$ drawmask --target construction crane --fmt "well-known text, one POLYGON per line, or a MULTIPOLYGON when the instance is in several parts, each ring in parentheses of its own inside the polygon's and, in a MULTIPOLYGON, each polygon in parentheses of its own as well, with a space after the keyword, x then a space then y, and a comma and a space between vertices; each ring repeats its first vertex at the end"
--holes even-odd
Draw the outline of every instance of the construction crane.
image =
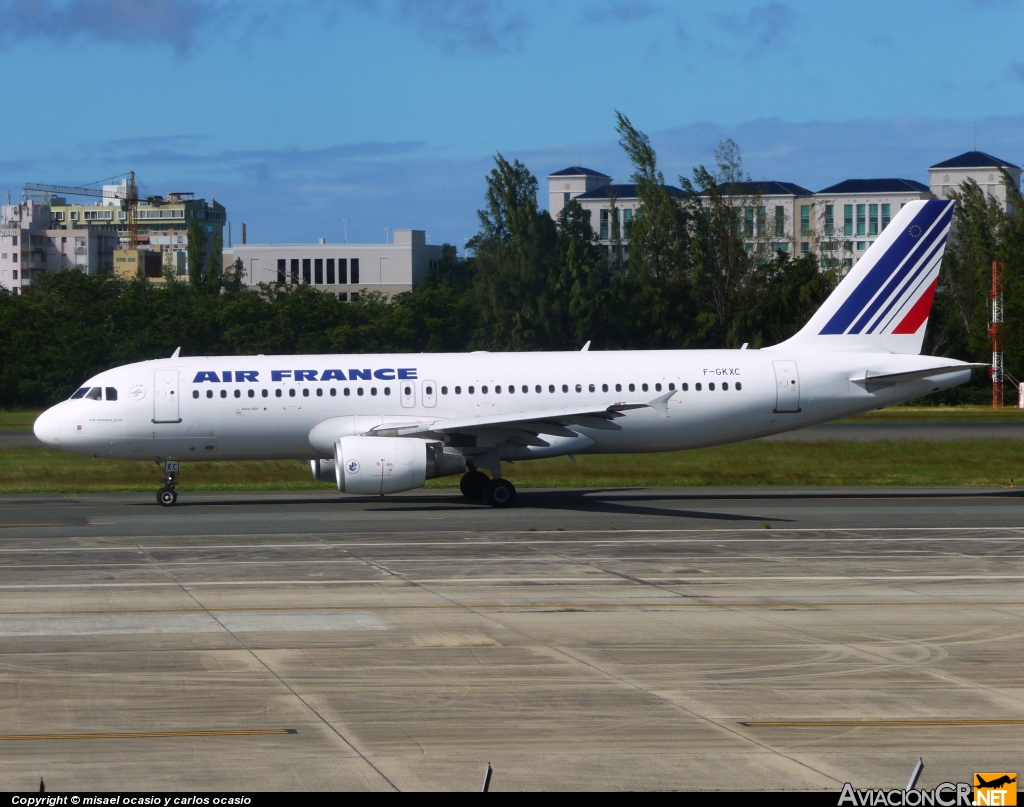
POLYGON ((53 194, 85 196, 109 199, 118 199, 123 201, 125 205, 126 221, 128 236, 128 250, 136 250, 138 245, 137 210, 139 197, 134 172, 128 172, 125 188, 114 191, 93 188, 31 183, 24 184, 24 192, 41 192, 53 194))

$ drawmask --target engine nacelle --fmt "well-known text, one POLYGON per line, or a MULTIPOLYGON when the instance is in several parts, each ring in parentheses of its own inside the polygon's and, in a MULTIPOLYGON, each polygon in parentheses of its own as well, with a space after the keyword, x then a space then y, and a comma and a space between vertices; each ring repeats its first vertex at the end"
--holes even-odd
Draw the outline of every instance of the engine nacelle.
POLYGON ((428 455, 428 441, 408 438, 359 436, 350 436, 336 440, 334 463, 338 491, 360 495, 381 495, 415 489, 424 486, 427 477, 428 455))

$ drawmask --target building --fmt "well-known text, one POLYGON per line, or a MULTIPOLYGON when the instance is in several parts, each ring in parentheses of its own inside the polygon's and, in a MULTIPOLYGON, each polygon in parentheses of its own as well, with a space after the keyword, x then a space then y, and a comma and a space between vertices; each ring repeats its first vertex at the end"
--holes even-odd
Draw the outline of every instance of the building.
POLYGON ((35 283, 42 272, 76 268, 88 274, 111 274, 114 264, 114 252, 118 246, 118 237, 115 231, 99 228, 65 228, 52 226, 53 212, 48 205, 29 200, 21 203, 5 205, 0 208, 0 286, 16 294, 35 283))
POLYGON ((818 191, 812 204, 801 204, 800 218, 799 253, 814 252, 822 256, 823 268, 832 267, 851 268, 890 222, 892 217, 907 203, 914 200, 933 198, 928 187, 917 181, 900 178, 883 178, 879 179, 849 179, 818 191))
POLYGON ((423 230, 393 230, 393 244, 325 244, 322 239, 320 244, 244 244, 225 249, 223 258, 225 268, 240 258, 243 268, 243 283, 248 286, 263 284, 308 284, 327 292, 337 294, 341 300, 355 299, 361 292, 380 291, 390 295, 408 291, 423 281, 428 271, 437 268, 442 254, 442 246, 428 245, 423 230))
POLYGON ((1007 193, 1000 170, 1005 169, 1010 176, 1016 187, 1020 188, 1021 168, 989 154, 974 150, 929 167, 930 191, 935 198, 948 198, 950 192, 957 189, 961 183, 968 179, 972 179, 989 195, 997 199, 1004 210, 1008 209, 1007 193))
MULTIPOLYGON (((187 234, 189 221, 198 219, 205 237, 205 249, 210 250, 217 235, 223 240, 223 232, 227 219, 225 207, 212 198, 209 202, 189 192, 170 192, 166 197, 152 196, 139 200, 137 208, 137 229, 140 252, 160 252, 160 264, 183 276, 188 276, 187 255, 187 234)), ((128 241, 126 215, 123 202, 118 199, 104 199, 94 204, 70 204, 64 197, 54 196, 49 199, 53 229, 86 230, 114 233, 123 247, 128 241)), ((123 191, 124 185, 103 186, 105 191, 123 191)), ((164 273, 154 276, 152 271, 146 271, 151 280, 162 282, 164 273)), ((147 266, 153 262, 151 254, 147 262, 147 266)))
MULTIPOLYGON (((1005 170, 1019 189, 1022 168, 982 152, 971 151, 930 167, 930 187, 914 180, 900 178, 850 179, 814 192, 793 183, 767 180, 720 185, 719 191, 744 212, 740 215, 748 253, 778 251, 819 255, 822 268, 838 268, 845 271, 852 267, 905 204, 918 199, 946 198, 967 179, 972 179, 1007 210, 1007 192, 999 169, 1005 170)), ((549 210, 555 219, 571 198, 576 200, 589 212, 596 240, 613 250, 620 246, 627 257, 630 226, 639 206, 635 185, 614 185, 611 176, 577 165, 549 174, 549 210)), ((683 200, 682 190, 666 185, 667 191, 683 200)))
POLYGON ((722 195, 730 198, 735 205, 743 207, 742 222, 744 237, 746 250, 749 254, 755 250, 753 238, 769 245, 772 252, 790 252, 797 241, 796 222, 807 215, 807 208, 813 201, 813 192, 794 183, 764 180, 745 182, 729 183, 718 186, 718 190, 722 195))

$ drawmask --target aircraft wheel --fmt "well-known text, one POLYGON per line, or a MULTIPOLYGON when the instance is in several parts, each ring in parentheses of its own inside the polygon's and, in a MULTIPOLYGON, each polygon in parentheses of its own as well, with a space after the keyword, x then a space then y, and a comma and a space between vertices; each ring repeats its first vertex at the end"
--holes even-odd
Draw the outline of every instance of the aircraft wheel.
POLYGON ((515 503, 516 495, 516 490, 513 484, 509 481, 505 479, 494 479, 489 482, 486 489, 486 500, 489 505, 500 508, 509 507, 515 503))
POLYGON ((164 487, 157 492, 157 500, 160 505, 166 507, 172 506, 176 503, 177 497, 177 493, 172 488, 164 487))
POLYGON ((478 471, 470 471, 463 476, 460 481, 460 490, 465 497, 473 499, 485 498, 487 484, 490 481, 486 475, 478 471))

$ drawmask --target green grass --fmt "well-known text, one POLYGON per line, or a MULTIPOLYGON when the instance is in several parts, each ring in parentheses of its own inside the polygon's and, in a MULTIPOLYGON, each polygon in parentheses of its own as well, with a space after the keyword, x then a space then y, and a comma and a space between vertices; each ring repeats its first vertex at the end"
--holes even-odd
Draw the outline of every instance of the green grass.
MULTIPOLYGON (((1016 441, 950 441, 946 442, 820 443, 751 442, 693 451, 658 454, 580 457, 576 467, 566 457, 506 464, 506 474, 519 487, 607 486, 804 485, 1008 486, 1011 479, 1024 479, 1024 445, 1016 441)), ((40 448, 0 450, 0 493, 23 492, 154 491, 159 485, 159 471, 154 463, 93 459, 40 448)), ((183 463, 180 490, 327 490, 333 486, 312 481, 307 464, 297 461, 183 463)), ((458 476, 428 482, 428 488, 450 488, 458 485, 458 476)))
POLYGON ((34 422, 40 413, 38 410, 0 410, 0 431, 16 430, 31 431, 34 422))
POLYGON ((837 421, 839 423, 989 423, 1024 422, 1024 411, 1012 406, 994 410, 989 406, 963 406, 897 406, 870 412, 837 421))

